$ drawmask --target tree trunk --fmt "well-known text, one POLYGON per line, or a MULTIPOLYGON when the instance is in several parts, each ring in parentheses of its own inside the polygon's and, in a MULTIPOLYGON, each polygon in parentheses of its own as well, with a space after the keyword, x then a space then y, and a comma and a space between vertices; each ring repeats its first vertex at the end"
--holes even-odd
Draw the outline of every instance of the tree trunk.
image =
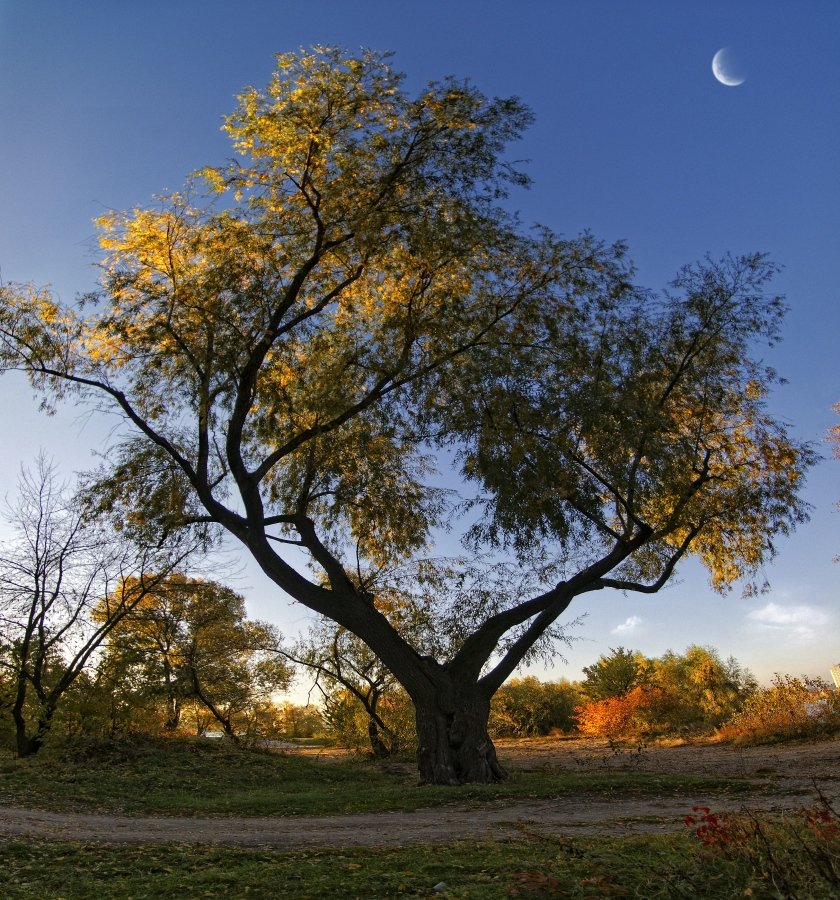
POLYGON ((414 698, 418 740, 418 764, 422 783, 454 785, 465 783, 493 783, 506 780, 507 774, 498 761, 493 743, 488 734, 489 700, 476 686, 466 689, 460 687, 454 690, 448 699, 442 699, 441 695, 414 698))
POLYGON ((41 747, 42 741, 38 735, 31 735, 27 733, 26 725, 24 721, 19 721, 15 717, 16 745, 17 753, 18 757, 23 758, 37 754, 41 747))
POLYGON ((17 755, 22 758, 36 755, 40 750, 51 727, 54 708, 48 708, 38 718, 34 733, 28 732, 25 718, 19 710, 13 708, 13 717, 15 725, 17 755))
POLYGON ((179 726, 181 715, 181 699, 172 693, 167 698, 167 716, 164 725, 164 729, 169 732, 176 732, 179 726))
POLYGON ((361 701, 368 716, 368 723, 367 727, 369 740, 373 757, 381 760, 397 753, 399 749, 399 740, 397 735, 387 726, 379 715, 377 709, 381 694, 379 690, 374 688, 365 696, 357 694, 357 698, 361 701), (388 738, 388 744, 382 737, 388 738))
POLYGON ((367 727, 369 740, 373 757, 379 759, 384 759, 391 755, 391 750, 385 743, 380 736, 377 724, 372 718, 369 718, 367 727))

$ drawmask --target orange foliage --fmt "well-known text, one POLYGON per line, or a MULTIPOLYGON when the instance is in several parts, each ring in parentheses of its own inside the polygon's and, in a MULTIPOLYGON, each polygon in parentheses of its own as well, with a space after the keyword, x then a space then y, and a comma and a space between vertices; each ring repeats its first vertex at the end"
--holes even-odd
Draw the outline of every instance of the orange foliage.
POLYGON ((636 734, 648 730, 649 724, 657 719, 657 715, 667 698, 663 689, 648 685, 639 685, 621 696, 608 698, 598 701, 591 701, 578 707, 575 716, 580 733, 584 736, 614 738, 636 734))

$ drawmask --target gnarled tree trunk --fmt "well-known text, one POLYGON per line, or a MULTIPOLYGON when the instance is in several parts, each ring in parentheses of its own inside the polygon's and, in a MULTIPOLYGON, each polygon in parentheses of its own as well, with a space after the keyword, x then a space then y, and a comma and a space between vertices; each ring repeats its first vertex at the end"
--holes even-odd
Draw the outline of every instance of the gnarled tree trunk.
POLYGON ((494 783, 507 779, 507 774, 497 759, 495 748, 488 732, 490 697, 476 685, 455 685, 450 682, 445 691, 413 698, 415 706, 418 742, 418 765, 422 783, 454 785, 465 783, 494 783))

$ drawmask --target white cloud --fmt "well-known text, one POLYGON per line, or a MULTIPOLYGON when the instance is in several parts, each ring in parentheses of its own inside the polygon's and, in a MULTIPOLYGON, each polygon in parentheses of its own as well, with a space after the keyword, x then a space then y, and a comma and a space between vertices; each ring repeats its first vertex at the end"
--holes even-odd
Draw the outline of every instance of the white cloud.
POLYGON ((828 614, 818 608, 802 604, 787 606, 771 602, 762 607, 749 613, 747 619, 757 628, 766 634, 775 634, 807 641, 814 640, 829 623, 830 619, 828 614))
POLYGON ((642 622, 641 617, 633 615, 629 617, 622 623, 612 629, 612 634, 624 634, 635 630, 642 622))

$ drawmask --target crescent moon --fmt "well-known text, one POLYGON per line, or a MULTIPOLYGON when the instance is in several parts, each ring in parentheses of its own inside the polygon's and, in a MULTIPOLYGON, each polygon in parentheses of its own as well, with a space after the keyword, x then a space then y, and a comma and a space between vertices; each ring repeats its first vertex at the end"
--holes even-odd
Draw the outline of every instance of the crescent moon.
POLYGON ((715 78, 722 84, 729 86, 739 86, 745 82, 746 78, 734 72, 736 65, 732 59, 728 47, 724 47, 716 52, 712 60, 711 66, 715 78))

